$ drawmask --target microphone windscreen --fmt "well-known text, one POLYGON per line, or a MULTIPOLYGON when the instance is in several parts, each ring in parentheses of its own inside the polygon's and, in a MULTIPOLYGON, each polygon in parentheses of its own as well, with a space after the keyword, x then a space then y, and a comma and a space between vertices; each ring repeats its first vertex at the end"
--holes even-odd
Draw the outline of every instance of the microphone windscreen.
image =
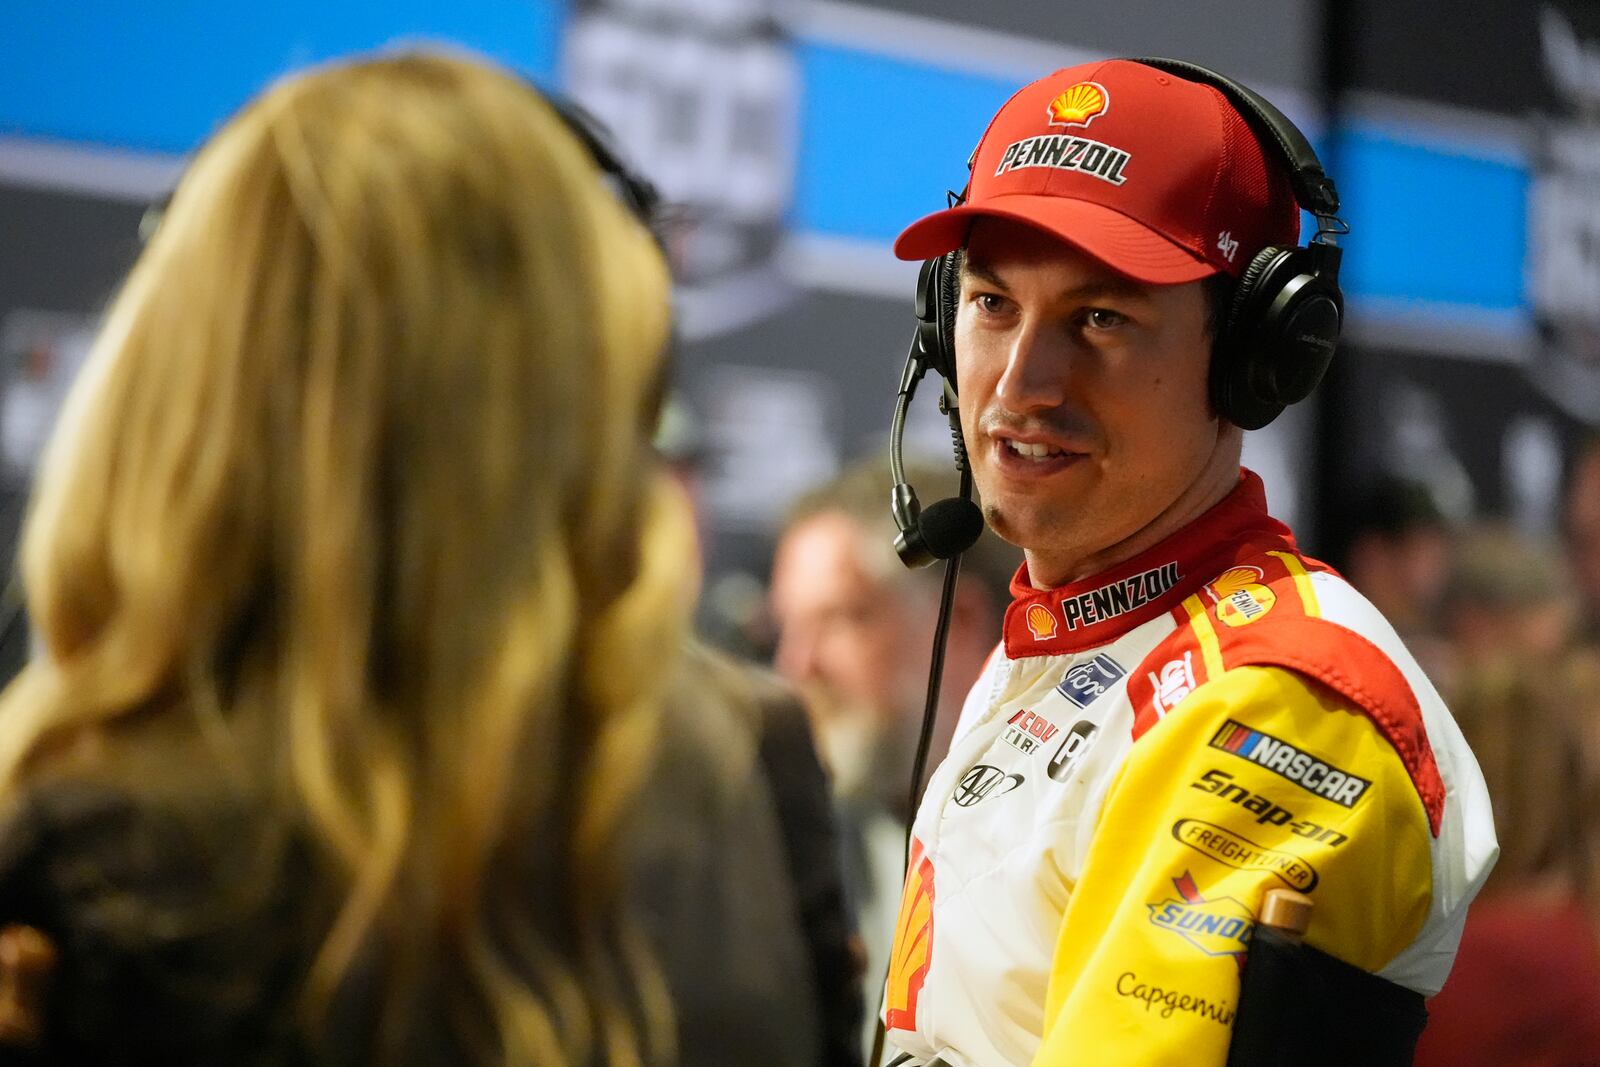
POLYGON ((921 512, 918 522, 925 545, 936 559, 949 559, 969 549, 981 535, 984 523, 980 509, 973 501, 960 497, 950 497, 933 503, 921 512))

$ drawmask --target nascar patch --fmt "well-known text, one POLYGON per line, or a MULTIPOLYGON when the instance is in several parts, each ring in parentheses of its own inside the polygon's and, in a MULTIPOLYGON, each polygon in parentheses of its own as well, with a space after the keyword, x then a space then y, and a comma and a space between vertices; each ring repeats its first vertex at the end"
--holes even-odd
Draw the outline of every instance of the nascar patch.
POLYGON ((1218 731, 1208 745, 1246 760, 1273 772, 1311 793, 1348 808, 1353 807, 1371 786, 1371 781, 1336 767, 1272 735, 1246 726, 1230 719, 1218 731))

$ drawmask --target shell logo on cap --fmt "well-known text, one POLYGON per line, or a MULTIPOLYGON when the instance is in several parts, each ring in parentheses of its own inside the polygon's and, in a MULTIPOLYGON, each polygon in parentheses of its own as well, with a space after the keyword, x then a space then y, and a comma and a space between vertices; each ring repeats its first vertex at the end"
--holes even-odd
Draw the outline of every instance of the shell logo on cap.
POLYGON ((1051 101, 1048 108, 1049 121, 1050 125, 1075 126, 1088 126, 1093 119, 1107 110, 1109 103, 1108 92, 1097 82, 1087 81, 1078 83, 1068 88, 1051 101))
POLYGON ((1048 640, 1054 637, 1058 625, 1056 617, 1045 605, 1036 603, 1028 608, 1025 618, 1030 631, 1036 640, 1048 640))

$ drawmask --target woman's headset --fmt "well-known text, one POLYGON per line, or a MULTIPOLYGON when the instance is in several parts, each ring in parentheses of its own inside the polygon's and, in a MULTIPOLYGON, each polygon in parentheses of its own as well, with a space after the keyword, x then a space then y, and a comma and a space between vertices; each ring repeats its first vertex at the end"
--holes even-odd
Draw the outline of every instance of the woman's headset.
MULTIPOLYGON (((1344 311, 1338 279, 1341 251, 1332 240, 1349 229, 1338 217, 1339 196, 1308 140, 1286 116, 1257 93, 1216 72, 1188 62, 1161 58, 1139 58, 1134 61, 1216 89, 1229 101, 1269 153, 1275 153, 1285 165, 1297 204, 1318 219, 1318 231, 1307 246, 1263 248, 1244 269, 1214 340, 1208 387, 1216 413, 1247 430, 1269 424, 1288 405, 1307 398, 1322 378, 1335 352, 1344 311)), ((954 325, 959 291, 959 251, 923 263, 914 304, 919 321, 912 358, 943 377, 952 398, 955 392, 954 325)), ((951 199, 953 204, 966 199, 964 193, 951 199)))

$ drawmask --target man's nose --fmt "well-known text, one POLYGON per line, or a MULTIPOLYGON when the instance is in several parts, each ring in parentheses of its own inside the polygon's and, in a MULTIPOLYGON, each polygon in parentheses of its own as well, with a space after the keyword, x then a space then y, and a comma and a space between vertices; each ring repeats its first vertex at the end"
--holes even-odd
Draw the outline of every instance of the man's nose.
POLYGON ((791 682, 802 683, 814 680, 818 672, 818 640, 806 627, 790 625, 781 627, 774 652, 773 665, 779 675, 791 682))
POLYGON ((1023 324, 1012 337, 1007 350, 1005 367, 996 389, 997 395, 1006 408, 1019 413, 1058 406, 1065 400, 1067 375, 1070 369, 1070 345, 1046 325, 1037 322, 1023 324))

